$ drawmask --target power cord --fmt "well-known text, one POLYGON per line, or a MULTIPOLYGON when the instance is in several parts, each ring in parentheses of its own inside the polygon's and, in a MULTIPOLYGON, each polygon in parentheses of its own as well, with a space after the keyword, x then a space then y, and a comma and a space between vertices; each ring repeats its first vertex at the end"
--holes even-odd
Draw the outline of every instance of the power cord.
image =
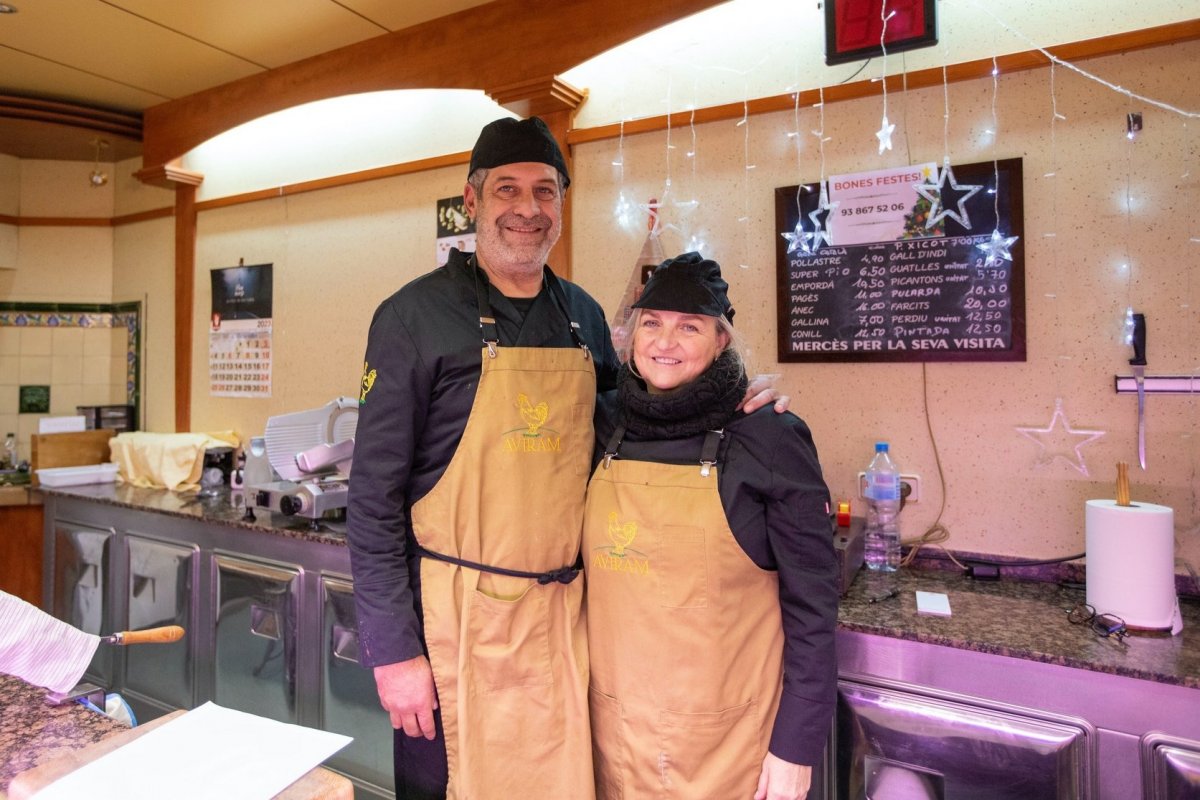
POLYGON ((941 544, 950 538, 950 530, 940 522, 946 506, 946 482, 929 411, 928 386, 926 364, 922 362, 922 381, 924 414, 930 441, 935 459, 941 491, 941 504, 935 521, 929 526, 921 536, 900 542, 910 548, 901 560, 901 566, 908 566, 916 557, 922 547, 928 545, 937 547, 955 564, 964 572, 970 572, 969 568, 957 559, 941 544))

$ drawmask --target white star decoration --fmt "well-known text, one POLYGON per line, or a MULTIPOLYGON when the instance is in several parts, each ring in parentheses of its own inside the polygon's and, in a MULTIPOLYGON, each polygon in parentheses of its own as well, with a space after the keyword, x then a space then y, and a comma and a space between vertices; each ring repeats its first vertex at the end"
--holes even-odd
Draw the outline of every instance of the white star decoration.
POLYGON ((662 231, 661 217, 659 211, 662 204, 656 200, 651 200, 650 202, 637 205, 638 209, 648 213, 652 221, 650 226, 649 235, 654 238, 658 238, 662 231))
POLYGON ((1040 451, 1037 458, 1038 465, 1043 466, 1049 465, 1058 459, 1065 461, 1086 477, 1090 474, 1080 449, 1105 435, 1105 431, 1073 429, 1065 416, 1062 398, 1057 398, 1055 402, 1055 410, 1049 425, 1043 428, 1025 427, 1015 427, 1019 433, 1038 444, 1040 451))
POLYGON ((802 219, 798 219, 793 232, 786 232, 782 234, 783 238, 788 242, 787 251, 789 255, 798 251, 805 255, 811 255, 812 251, 809 244, 809 239, 811 235, 803 229, 802 219))
POLYGON ((826 184, 822 182, 820 190, 817 208, 808 215, 813 224, 813 229, 810 235, 809 244, 811 252, 815 253, 820 248, 822 240, 826 244, 833 244, 829 235, 828 218, 840 204, 840 202, 829 203, 826 184))
POLYGON ((979 185, 961 185, 957 183, 948 158, 947 158, 939 175, 935 174, 935 181, 917 185, 914 190, 932 204, 925 226, 929 230, 945 217, 951 217, 969 231, 971 226, 964 204, 983 187, 979 185), (957 210, 952 209, 952 204, 957 206, 957 210))
POLYGON ((895 128, 895 124, 889 124, 888 118, 885 113, 882 119, 882 123, 880 128, 875 135, 879 141, 879 154, 883 154, 884 150, 892 150, 892 144, 891 137, 895 128))
POLYGON ((1009 250, 1019 237, 1006 237, 1001 234, 998 229, 994 229, 993 233, 988 241, 975 245, 985 253, 985 266, 999 266, 1002 260, 1013 261, 1009 250))
POLYGON ((788 243, 787 253, 791 254, 798 251, 803 255, 814 255, 820 248, 822 243, 831 244, 828 227, 828 217, 840 205, 840 201, 831 203, 828 201, 827 186, 822 182, 817 207, 808 216, 812 224, 811 230, 806 230, 803 225, 803 216, 799 218, 792 232, 786 232, 781 234, 788 243))

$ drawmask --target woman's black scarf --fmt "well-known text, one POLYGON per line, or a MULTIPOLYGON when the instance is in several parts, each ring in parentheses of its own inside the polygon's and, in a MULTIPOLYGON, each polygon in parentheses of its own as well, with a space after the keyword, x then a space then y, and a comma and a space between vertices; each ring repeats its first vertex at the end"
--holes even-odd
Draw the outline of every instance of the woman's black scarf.
POLYGON ((618 399, 621 409, 621 417, 627 431, 640 439, 668 439, 681 438, 724 427, 745 395, 748 382, 743 370, 731 351, 727 347, 710 367, 690 383, 662 394, 649 394, 644 381, 632 373, 627 362, 621 366, 618 378, 618 399))

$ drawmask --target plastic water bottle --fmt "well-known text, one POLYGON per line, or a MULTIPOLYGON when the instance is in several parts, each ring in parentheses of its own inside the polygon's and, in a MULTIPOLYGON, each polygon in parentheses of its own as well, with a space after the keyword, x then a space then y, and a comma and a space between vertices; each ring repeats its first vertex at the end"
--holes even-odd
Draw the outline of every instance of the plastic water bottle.
POLYGON ((867 522, 865 540, 865 560, 868 570, 894 572, 900 567, 900 540, 898 522, 901 500, 899 471, 889 456, 887 442, 878 442, 875 446, 875 455, 865 473, 865 496, 867 503, 867 522))
POLYGON ((6 434, 3 451, 0 455, 0 465, 10 469, 17 469, 18 465, 17 446, 15 434, 10 432, 6 434))

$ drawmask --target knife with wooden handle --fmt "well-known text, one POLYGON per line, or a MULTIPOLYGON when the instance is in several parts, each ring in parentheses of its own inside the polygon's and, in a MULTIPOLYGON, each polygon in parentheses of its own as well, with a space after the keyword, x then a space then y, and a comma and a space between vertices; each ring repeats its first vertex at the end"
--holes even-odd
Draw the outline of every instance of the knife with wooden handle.
POLYGON ((1144 383, 1146 360, 1146 350, 1147 328, 1144 314, 1133 314, 1133 321, 1132 344, 1135 357, 1129 360, 1135 380, 1137 392, 1138 433, 1138 453, 1139 463, 1142 469, 1146 470, 1145 421, 1145 387, 1144 383))
POLYGON ((169 643, 179 641, 185 634, 183 627, 172 625, 136 631, 126 631, 100 637, 100 641, 107 644, 122 645, 157 643, 169 643))

